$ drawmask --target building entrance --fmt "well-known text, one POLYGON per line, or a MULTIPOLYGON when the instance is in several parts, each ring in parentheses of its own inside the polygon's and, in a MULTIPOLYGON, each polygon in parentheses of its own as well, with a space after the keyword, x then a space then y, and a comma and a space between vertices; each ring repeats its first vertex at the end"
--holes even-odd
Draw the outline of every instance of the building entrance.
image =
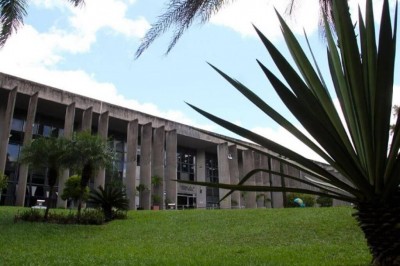
POLYGON ((189 209, 196 208, 196 196, 192 194, 180 194, 182 193, 178 194, 177 199, 178 202, 177 207, 179 209, 189 209))

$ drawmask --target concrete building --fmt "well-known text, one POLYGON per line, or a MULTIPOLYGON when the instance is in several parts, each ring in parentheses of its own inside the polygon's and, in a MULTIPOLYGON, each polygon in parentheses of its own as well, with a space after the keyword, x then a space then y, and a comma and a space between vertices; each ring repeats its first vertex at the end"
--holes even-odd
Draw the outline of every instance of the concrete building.
MULTIPOLYGON (((113 170, 101 170, 91 184, 93 188, 114 180, 122 181, 127 190, 131 209, 141 208, 150 209, 153 199, 157 198, 161 199, 160 209, 167 208, 169 203, 179 208, 231 208, 284 207, 284 193, 236 192, 218 205, 219 199, 226 194, 224 190, 176 183, 174 179, 230 183, 237 183, 243 174, 257 167, 269 168, 281 173, 288 172, 299 177, 303 176, 300 171, 273 158, 274 153, 266 150, 267 155, 252 151, 236 143, 245 143, 237 140, 228 141, 221 139, 221 135, 210 132, 206 134, 199 129, 104 102, 57 89, 12 76, 0 72, 0 171, 9 176, 9 183, 1 198, 1 205, 33 206, 37 200, 45 198, 48 188, 45 177, 46 170, 31 170, 27 165, 19 164, 18 159, 21 148, 35 138, 42 136, 63 136, 70 138, 74 131, 88 130, 109 140, 117 155, 113 170), (141 183, 146 189, 139 195, 135 189, 141 183), (152 186, 152 179, 156 176, 160 181, 157 187, 152 186)), ((283 186, 290 184, 280 175, 272 175, 265 173, 259 173, 248 181, 248 184, 283 186)), ((58 196, 62 192, 65 181, 71 173, 64 169, 58 184, 58 196)), ((54 206, 63 207, 67 206, 67 202, 58 197, 51 200, 54 206)))

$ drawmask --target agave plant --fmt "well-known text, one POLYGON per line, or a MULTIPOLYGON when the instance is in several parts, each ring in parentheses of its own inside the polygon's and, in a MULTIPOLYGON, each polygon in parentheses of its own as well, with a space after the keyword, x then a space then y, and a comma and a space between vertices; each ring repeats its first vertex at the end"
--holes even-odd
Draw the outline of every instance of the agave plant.
POLYGON ((120 188, 112 186, 106 186, 105 190, 102 186, 99 186, 97 190, 92 191, 89 197, 89 201, 87 202, 94 204, 94 205, 102 208, 105 217, 107 221, 112 220, 114 215, 113 209, 118 210, 128 210, 129 206, 129 203, 126 196, 126 193, 120 188))
POLYGON ((333 12, 336 34, 332 34, 325 16, 325 27, 327 42, 327 56, 334 92, 329 90, 313 55, 314 66, 310 61, 282 17, 278 14, 284 38, 299 71, 296 71, 272 43, 256 28, 257 33, 285 80, 286 84, 277 78, 268 68, 258 61, 262 70, 281 99, 292 113, 319 145, 314 142, 245 86, 214 67, 213 68, 253 103, 282 126, 307 145, 340 173, 344 179, 338 178, 314 162, 276 143, 191 105, 198 112, 222 126, 266 148, 274 151, 290 159, 285 162, 313 175, 319 180, 318 185, 286 175, 284 177, 293 179, 321 189, 317 191, 288 187, 267 187, 242 185, 248 178, 259 171, 274 172, 264 169, 256 169, 247 174, 237 185, 195 182, 196 184, 211 186, 234 190, 279 191, 307 193, 336 198, 354 203, 357 211, 355 215, 360 227, 364 233, 375 265, 400 265, 400 191, 399 187, 400 179, 400 119, 399 117, 390 136, 390 121, 392 106, 397 20, 397 3, 393 26, 391 21, 388 0, 384 0, 378 40, 376 38, 372 0, 367 0, 365 18, 359 10, 358 26, 354 27, 346 0, 334 0, 333 5, 333 12), (340 119, 339 111, 335 108, 333 100, 336 96, 340 103, 344 119, 340 119))

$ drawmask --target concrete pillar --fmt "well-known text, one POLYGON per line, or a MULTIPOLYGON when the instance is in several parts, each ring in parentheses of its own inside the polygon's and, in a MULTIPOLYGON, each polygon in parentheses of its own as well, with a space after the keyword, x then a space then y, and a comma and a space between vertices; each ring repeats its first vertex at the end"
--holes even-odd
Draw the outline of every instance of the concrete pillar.
MULTIPOLYGON (((254 169, 254 155, 253 151, 249 150, 245 150, 244 152, 243 150, 243 176, 250 172, 250 171, 254 169)), ((256 200, 256 192, 248 191, 247 192, 246 190, 244 200, 245 198, 245 204, 246 208, 255 208, 257 207, 256 200)), ((254 176, 252 176, 243 184, 246 185, 255 185, 255 180, 254 176)))
POLYGON ((135 203, 136 195, 136 177, 137 155, 138 129, 138 119, 128 122, 127 135, 127 151, 126 174, 126 181, 127 195, 129 202, 129 209, 132 210, 136 209, 136 201, 135 203))
MULTIPOLYGON (((271 186, 270 179, 270 173, 264 172, 262 174, 262 180, 263 186, 271 186)), ((270 208, 271 208, 271 192, 264 192, 264 201, 265 207, 270 208)), ((264 169, 269 170, 269 162, 268 164, 269 158, 265 155, 261 155, 261 168, 264 169)))
POLYGON ((175 181, 177 178, 177 134, 176 130, 166 132, 166 159, 165 176, 166 204, 171 203, 177 205, 177 182, 175 181))
POLYGON ((7 105, 4 111, 5 112, 2 112, 0 120, 2 123, 0 126, 1 131, 0 129, 1 134, 0 139, 0 173, 4 173, 5 168, 6 164, 8 144, 11 126, 14 111, 16 98, 17 98, 17 87, 16 87, 8 93, 7 105))
MULTIPOLYGON (((75 103, 71 103, 71 104, 67 106, 65 115, 64 126, 64 137, 67 139, 71 139, 73 134, 74 127, 75 111, 75 103)), ((65 169, 60 176, 58 184, 58 188, 57 207, 60 208, 66 208, 67 206, 67 201, 62 200, 61 197, 62 194, 64 189, 66 180, 69 178, 69 169, 65 169)))
MULTIPOLYGON (((39 91, 34 94, 30 98, 28 108, 26 121, 25 126, 23 145, 24 146, 28 145, 32 139, 33 125, 35 121, 39 91)), ((29 167, 28 164, 21 164, 20 167, 19 172, 18 185, 16 195, 16 206, 24 206, 25 202, 25 197, 27 181, 29 167)))
MULTIPOLYGON (((206 180, 206 160, 205 151, 203 150, 197 150, 196 159, 196 181, 203 182, 207 181, 206 180)), ((207 207, 206 202, 207 204, 206 194, 207 188, 198 186, 197 191, 197 208, 205 208, 207 207)))
MULTIPOLYGON (((229 158, 228 156, 229 161, 230 183, 233 184, 238 184, 239 182, 238 153, 236 145, 232 145, 228 147, 229 151, 229 158)), ((231 202, 232 208, 241 208, 242 204, 241 200, 240 191, 234 191, 231 195, 231 202)))
POLYGON ((142 126, 141 135, 141 147, 140 170, 140 183, 144 185, 147 189, 143 191, 142 196, 140 200, 141 207, 145 209, 145 210, 149 210, 151 206, 151 161, 152 139, 152 123, 148 123, 142 126))
MULTIPOLYGON (((256 192, 256 202, 257 208, 260 208, 265 207, 264 204, 264 192, 256 192)), ((254 152, 254 168, 261 169, 261 154, 256 152, 254 152)), ((258 186, 263 186, 262 173, 263 172, 259 172, 254 175, 255 180, 255 184, 258 186)))
MULTIPOLYGON (((105 141, 107 140, 108 136, 109 115, 109 114, 108 110, 104 113, 100 114, 98 124, 98 135, 105 141)), ((95 189, 99 187, 100 186, 105 187, 105 170, 106 169, 102 168, 98 171, 97 175, 94 180, 94 187, 95 189)), ((136 157, 135 160, 136 162, 136 157)))
MULTIPOLYGON (((222 143, 217 146, 218 168, 219 179, 219 183, 221 183, 230 184, 230 180, 229 161, 228 157, 229 155, 228 144, 226 143, 222 143)), ((231 196, 228 196, 227 198, 220 202, 220 208, 223 209, 230 209, 231 207, 231 196)), ((224 189, 219 189, 219 195, 220 199, 226 195, 229 191, 230 190, 224 189)))
POLYGON ((84 131, 91 132, 92 125, 93 107, 90 107, 85 110, 84 110, 82 118, 81 131, 84 131))
MULTIPOLYGON (((281 192, 272 192, 272 207, 275 208, 283 208, 284 206, 283 193, 281 192)), ((271 185, 275 187, 282 187, 282 182, 281 177, 282 176, 273 174, 272 176, 271 174, 271 185)), ((281 170, 280 162, 279 161, 272 158, 270 160, 270 164, 271 170, 276 172, 280 172, 281 170)))
POLYGON ((165 205, 164 192, 165 189, 164 174, 165 138, 165 130, 164 125, 155 129, 153 134, 152 155, 152 176, 158 176, 161 180, 160 184, 156 185, 153 185, 152 195, 155 197, 159 197, 160 201, 159 205, 160 209, 165 209, 165 205))

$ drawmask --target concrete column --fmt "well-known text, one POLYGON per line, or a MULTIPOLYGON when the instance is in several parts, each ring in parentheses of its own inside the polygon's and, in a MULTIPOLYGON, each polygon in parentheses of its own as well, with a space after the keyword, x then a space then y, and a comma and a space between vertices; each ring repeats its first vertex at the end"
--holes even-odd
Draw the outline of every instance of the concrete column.
MULTIPOLYGON (((207 181, 206 180, 206 166, 205 151, 203 150, 197 150, 196 159, 196 181, 203 182, 207 181)), ((206 194, 207 188, 205 187, 199 187, 198 185, 197 192, 197 208, 205 208, 207 207, 206 202, 207 204, 206 194)))
POLYGON ((129 210, 136 210, 136 201, 135 203, 136 195, 136 177, 137 155, 138 129, 138 119, 128 122, 127 135, 127 151, 126 174, 126 181, 127 195, 129 202, 129 210))
MULTIPOLYGON (((109 115, 109 114, 108 110, 104 113, 100 114, 98 124, 98 135, 105 141, 107 140, 108 136, 109 115)), ((99 187, 100 186, 105 187, 105 170, 106 169, 102 168, 98 171, 97 175, 94 180, 94 187, 95 189, 99 187)), ((136 162, 136 157, 135 160, 136 162)))
MULTIPOLYGON (((284 207, 283 194, 282 192, 272 192, 272 207, 275 208, 282 208, 284 207)), ((273 174, 272 176, 271 174, 271 185, 275 187, 280 187, 282 186, 282 182, 281 177, 282 176, 273 174)), ((271 170, 275 171, 276 172, 280 172, 280 162, 276 160, 271 158, 270 160, 270 164, 271 170)))
MULTIPOLYGON (((228 147, 229 151, 229 158, 228 156, 229 162, 230 182, 232 184, 238 184, 239 182, 238 153, 236 145, 232 145, 228 147)), ((231 202, 232 208, 241 208, 242 204, 240 195, 240 191, 234 191, 231 195, 231 202)))
MULTIPOLYGON (((228 154, 229 156, 228 144, 226 143, 222 143, 217 146, 218 168, 219 179, 219 183, 231 184, 230 183, 230 178, 229 163, 228 154)), ((220 208, 223 209, 230 209, 231 207, 231 196, 228 196, 227 198, 220 202, 220 208)), ((220 199, 226 195, 229 191, 230 190, 224 189, 219 189, 219 195, 220 199)))
POLYGON ((90 107, 85 110, 84 110, 83 114, 82 119, 81 131, 84 131, 91 132, 92 125, 93 107, 90 107))
MULTIPOLYGON (((25 130, 24 135, 23 146, 28 145, 32 139, 33 125, 35 121, 39 91, 34 94, 30 98, 29 104, 28 106, 27 117, 25 125, 25 130)), ((16 195, 16 206, 24 206, 27 181, 28 174, 29 168, 28 164, 21 164, 19 171, 18 185, 16 195)))
MULTIPOLYGON (((262 175, 262 180, 263 186, 271 186, 270 179, 270 174, 266 172, 263 172, 262 175)), ((265 207, 270 208, 271 208, 271 192, 264 192, 264 199, 265 207)), ((261 155, 261 168, 269 170, 269 164, 268 162, 269 158, 265 155, 261 155)))
MULTIPOLYGON (((243 150, 243 176, 250 172, 250 171, 254 169, 254 155, 253 151, 249 150, 245 150, 244 152, 243 150)), ((247 191, 246 190, 244 200, 245 198, 245 204, 246 208, 255 208, 257 207, 256 200, 256 192, 247 191)), ((252 176, 243 184, 248 185, 255 185, 255 180, 254 176, 252 176)))
POLYGON ((147 189, 143 191, 142 196, 140 200, 141 201, 141 205, 145 210, 149 210, 151 206, 151 161, 152 139, 152 123, 149 123, 142 126, 141 137, 141 147, 140 170, 140 183, 144 185, 147 189))
MULTIPOLYGON (((265 207, 264 204, 264 192, 256 192, 256 202, 257 208, 260 208, 265 207)), ((259 153, 254 152, 254 168, 261 169, 261 154, 259 153)), ((255 180, 255 184, 258 186, 263 186, 262 173, 263 172, 259 172, 254 175, 255 180)))
MULTIPOLYGON (((300 171, 292 166, 285 164, 283 168, 284 169, 284 173, 288 175, 293 177, 300 178, 300 171)), ((295 187, 299 188, 301 187, 301 183, 297 181, 288 178, 284 178, 286 187, 295 187)))
POLYGON ((155 129, 154 131, 152 149, 152 176, 157 176, 161 178, 161 183, 158 185, 153 187, 152 195, 157 195, 161 200, 159 204, 160 209, 165 209, 164 190, 165 190, 164 173, 164 166, 165 144, 165 130, 164 125, 160 127, 155 129))
POLYGON ((177 182, 175 181, 177 178, 177 134, 176 130, 166 132, 166 159, 165 176, 166 204, 171 203, 176 204, 177 207, 177 182))
POLYGON ((0 129, 1 127, 0 133, 1 131, 0 142, 0 173, 4 173, 5 168, 6 164, 8 144, 11 126, 14 111, 16 98, 17 98, 17 87, 16 87, 8 93, 7 106, 0 120, 2 123, 0 129))
MULTIPOLYGON (((67 105, 64 123, 64 137, 67 139, 71 139, 73 134, 74 127, 75 111, 75 103, 71 103, 68 107, 67 105)), ((67 201, 62 200, 61 197, 62 194, 64 189, 66 180, 69 178, 69 169, 65 169, 60 176, 58 184, 58 188, 57 207, 60 208, 66 208, 67 206, 67 201)))

